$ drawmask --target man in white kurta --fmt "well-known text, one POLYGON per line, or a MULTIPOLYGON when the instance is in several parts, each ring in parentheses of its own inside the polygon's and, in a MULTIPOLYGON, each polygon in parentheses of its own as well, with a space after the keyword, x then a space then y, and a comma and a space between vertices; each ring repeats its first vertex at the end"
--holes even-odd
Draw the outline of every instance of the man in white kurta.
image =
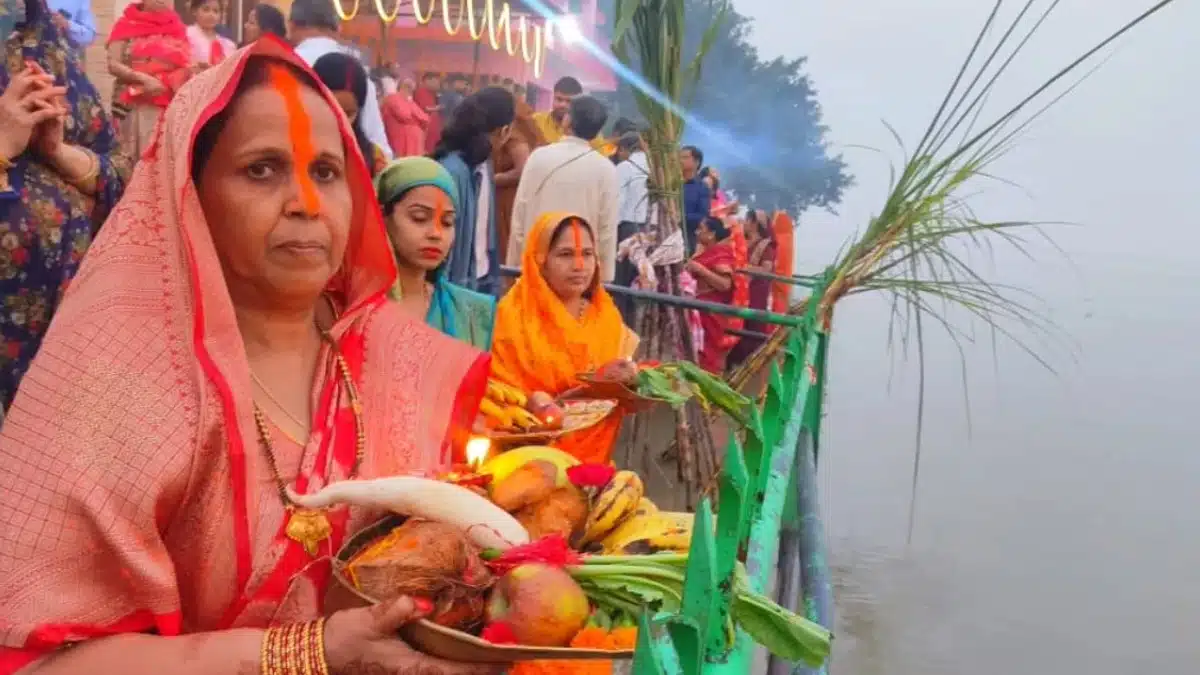
POLYGON ((540 215, 547 212, 564 211, 576 214, 585 220, 595 233, 597 254, 602 282, 613 280, 616 258, 619 193, 616 168, 610 159, 588 145, 599 133, 605 124, 607 112, 603 104, 591 97, 583 96, 573 99, 565 121, 568 133, 559 141, 536 149, 529 157, 521 174, 516 193, 512 217, 512 227, 505 259, 508 266, 519 267, 528 233, 540 215))
MULTIPOLYGON (((295 0, 292 4, 289 17, 289 37, 293 41, 295 53, 311 67, 318 59, 326 54, 340 52, 348 54, 362 62, 362 56, 356 50, 336 39, 339 21, 329 0, 295 0)), ((368 140, 380 150, 387 160, 392 160, 392 150, 386 134, 373 81, 368 77, 366 99, 360 111, 362 129, 368 140)), ((369 167, 372 163, 372 158, 366 157, 369 167)))

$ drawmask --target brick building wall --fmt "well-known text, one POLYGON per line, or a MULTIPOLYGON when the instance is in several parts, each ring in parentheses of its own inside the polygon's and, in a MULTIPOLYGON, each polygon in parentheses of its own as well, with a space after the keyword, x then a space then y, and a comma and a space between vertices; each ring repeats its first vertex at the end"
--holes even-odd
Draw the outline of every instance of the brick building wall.
POLYGON ((93 44, 88 48, 86 56, 86 69, 89 77, 100 93, 102 99, 107 105, 111 97, 112 85, 112 78, 107 71, 106 63, 105 42, 114 19, 115 3, 111 0, 92 0, 91 7, 96 21, 97 37, 93 44))

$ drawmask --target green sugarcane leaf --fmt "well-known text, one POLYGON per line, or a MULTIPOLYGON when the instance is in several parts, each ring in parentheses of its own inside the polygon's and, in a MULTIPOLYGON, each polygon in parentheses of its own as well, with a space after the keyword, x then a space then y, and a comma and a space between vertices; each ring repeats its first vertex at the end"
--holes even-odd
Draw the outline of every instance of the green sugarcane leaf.
POLYGON ((718 37, 726 29, 725 22, 729 7, 723 0, 718 0, 715 15, 702 37, 700 43, 692 60, 687 67, 686 71, 689 103, 694 96, 696 91, 696 85, 700 79, 703 61, 718 37))
POLYGON ((761 645, 773 654, 787 661, 801 661, 812 667, 820 666, 829 655, 832 637, 829 631, 815 623, 784 608, 766 598, 756 594, 739 592, 733 602, 733 615, 736 622, 756 643, 761 645))
POLYGON ((612 35, 614 42, 623 42, 628 38, 627 34, 634 21, 635 16, 646 0, 616 0, 614 7, 615 20, 612 35))
POLYGON ((751 404, 750 399, 735 390, 720 378, 706 371, 695 364, 686 361, 682 361, 677 364, 680 375, 685 378, 696 388, 698 397, 721 409, 742 426, 748 426, 750 421, 748 409, 751 404))
POLYGON ((638 374, 637 391, 640 396, 665 402, 675 407, 683 405, 689 400, 689 396, 679 392, 677 388, 675 378, 660 368, 648 368, 640 370, 638 374))

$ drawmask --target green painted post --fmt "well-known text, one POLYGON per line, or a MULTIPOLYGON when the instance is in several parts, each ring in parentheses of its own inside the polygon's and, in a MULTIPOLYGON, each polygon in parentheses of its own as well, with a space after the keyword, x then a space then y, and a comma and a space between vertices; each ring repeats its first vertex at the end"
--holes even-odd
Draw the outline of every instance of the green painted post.
POLYGON ((827 365, 829 337, 825 332, 817 333, 818 349, 814 369, 814 373, 818 395, 812 398, 809 407, 805 412, 805 427, 811 431, 814 459, 819 455, 820 446, 819 442, 821 425, 823 420, 827 375, 827 365))
POLYGON ((743 548, 748 543, 745 537, 750 533, 750 524, 758 519, 771 473, 772 458, 778 443, 784 421, 788 415, 787 409, 792 404, 783 397, 787 388, 783 382, 780 370, 777 364, 772 363, 761 421, 763 444, 762 449, 748 466, 751 476, 751 488, 748 500, 749 507, 744 515, 746 520, 742 530, 743 534, 743 548))
POLYGON ((631 669, 632 675, 683 675, 676 649, 663 625, 657 621, 652 621, 647 614, 643 613, 638 622, 638 632, 636 650, 631 669))
POLYGON ((790 413, 794 412, 793 407, 798 389, 798 383, 803 373, 804 366, 803 362, 804 350, 809 338, 814 332, 811 327, 811 320, 806 320, 805 324, 791 331, 782 350, 783 354, 782 381, 785 387, 783 398, 790 413))
POLYGON ((685 675, 700 675, 707 649, 707 637, 710 632, 710 624, 716 615, 717 585, 716 550, 713 517, 710 501, 706 497, 701 502, 695 514, 679 617, 672 617, 668 630, 679 653, 680 661, 685 675), (680 618, 687 619, 687 623, 679 622, 680 618))
POLYGON ((784 383, 778 363, 772 362, 770 366, 768 384, 761 418, 765 452, 769 453, 773 450, 777 442, 781 427, 779 421, 787 414, 785 408, 790 407, 792 401, 784 398, 787 388, 784 383))
POLYGON ((710 660, 731 650, 731 633, 727 630, 731 613, 734 580, 743 534, 747 529, 748 522, 746 516, 748 511, 749 481, 745 460, 736 433, 730 432, 719 488, 719 508, 717 520, 716 578, 714 611, 708 621, 706 656, 710 660))
MULTIPOLYGON (((747 472, 748 481, 747 492, 747 500, 752 501, 759 471, 764 455, 769 453, 771 447, 766 438, 763 425, 763 415, 757 407, 751 407, 749 413, 749 424, 746 430, 743 448, 743 464, 747 472)), ((752 514, 749 503, 747 510, 743 511, 743 525, 748 525, 752 514)), ((743 536, 748 531, 744 526, 742 530, 743 536)), ((736 432, 730 432, 731 437, 736 438, 736 432)))
MULTIPOLYGON (((805 326, 792 332, 784 349, 785 375, 784 380, 788 385, 787 400, 795 406, 796 402, 793 398, 799 393, 799 380, 807 376, 805 364, 803 360, 804 343, 816 333, 805 326)), ((798 516, 795 498, 796 492, 796 483, 794 472, 791 473, 785 493, 785 499, 781 514, 781 529, 788 529, 795 526, 798 516)), ((807 408, 792 408, 791 414, 800 417, 803 425, 803 415, 807 408)))
MULTIPOLYGON (((783 509, 794 463, 797 441, 801 431, 803 412, 807 406, 807 398, 814 390, 808 377, 803 377, 796 386, 795 398, 782 435, 771 453, 770 473, 760 512, 752 526, 747 554, 747 568, 749 587, 760 594, 766 589, 778 555, 779 531, 782 523, 783 509)), ((805 364, 812 363, 816 353, 817 340, 808 340, 803 349, 805 364)), ((811 331, 802 331, 811 336, 811 331)))

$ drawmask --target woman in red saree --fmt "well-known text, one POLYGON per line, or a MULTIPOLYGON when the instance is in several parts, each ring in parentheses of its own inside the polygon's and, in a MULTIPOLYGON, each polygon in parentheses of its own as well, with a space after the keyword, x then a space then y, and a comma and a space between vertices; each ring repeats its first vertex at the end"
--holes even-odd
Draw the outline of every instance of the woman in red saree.
POLYGON ((442 134, 443 120, 439 104, 440 76, 436 73, 428 72, 423 75, 421 84, 413 94, 413 100, 427 115, 429 119, 425 130, 424 153, 428 155, 432 154, 437 146, 442 134))
MULTIPOLYGON (((733 271, 745 266, 746 257, 745 240, 739 227, 730 227, 721 219, 710 216, 701 221, 697 229, 698 251, 687 264, 686 269, 696 279, 698 286, 696 298, 705 301, 745 307, 748 301, 748 283, 745 275, 735 275, 733 271)), ((699 312, 704 339, 697 349, 699 366, 717 375, 724 371, 727 353, 738 343, 739 337, 726 331, 730 329, 736 330, 742 327, 743 320, 707 312, 699 312)))
POLYGON ((112 27, 108 40, 108 71, 116 78, 112 106, 122 150, 136 162, 149 144, 150 136, 159 117, 183 83, 192 75, 191 46, 187 38, 186 27, 167 0, 143 0, 138 3, 128 5, 112 27))
POLYGON ((47 333, 0 433, 0 585, 0 672, 236 675, 263 672, 297 675, 304 669, 267 669, 261 660, 275 652, 266 637, 285 630, 319 641, 326 657, 311 673, 495 673, 498 669, 450 663, 423 657, 394 636, 397 626, 432 609, 420 598, 326 614, 324 599, 331 577, 328 559, 348 534, 379 515, 341 507, 321 512, 332 532, 309 552, 287 527, 296 511, 283 488, 309 493, 333 481, 431 470, 450 461, 451 451, 474 420, 489 370, 489 356, 407 317, 384 296, 397 276, 363 159, 333 97, 283 42, 265 37, 196 78, 173 101, 120 203, 101 230, 47 333))
POLYGON ((431 118, 414 100, 413 96, 415 85, 412 79, 406 78, 399 83, 397 92, 385 96, 381 108, 383 121, 394 158, 425 155, 425 134, 431 118))

